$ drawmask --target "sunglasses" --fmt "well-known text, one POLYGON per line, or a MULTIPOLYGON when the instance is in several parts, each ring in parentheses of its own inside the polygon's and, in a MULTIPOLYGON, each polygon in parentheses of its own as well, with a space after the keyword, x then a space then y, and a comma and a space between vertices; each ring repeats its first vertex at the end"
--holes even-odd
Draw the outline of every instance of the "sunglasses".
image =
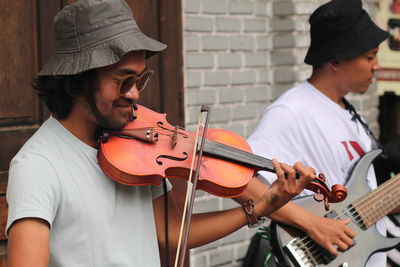
POLYGON ((131 90, 135 84, 138 91, 139 92, 140 92, 146 88, 150 80, 154 74, 154 70, 147 70, 145 71, 139 75, 132 74, 123 79, 120 84, 119 92, 120 96, 124 96, 127 92, 131 90))

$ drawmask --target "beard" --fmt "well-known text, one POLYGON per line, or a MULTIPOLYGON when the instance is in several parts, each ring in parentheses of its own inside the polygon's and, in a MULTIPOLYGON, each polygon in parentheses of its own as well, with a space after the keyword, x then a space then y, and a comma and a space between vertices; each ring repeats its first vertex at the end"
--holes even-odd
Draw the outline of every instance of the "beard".
POLYGON ((93 92, 92 94, 86 96, 87 101, 89 105, 91 112, 94 117, 99 128, 107 129, 112 130, 119 130, 123 128, 127 124, 134 119, 133 113, 136 106, 130 99, 125 99, 121 98, 117 100, 113 103, 112 108, 110 112, 105 114, 99 111, 102 110, 106 110, 106 108, 98 108, 96 98, 93 92), (120 112, 117 107, 121 105, 126 106, 130 105, 130 112, 120 112))
POLYGON ((130 108, 130 112, 123 112, 119 110, 118 109, 118 105, 113 104, 113 110, 112 108, 111 112, 105 114, 100 112, 98 107, 95 105, 93 110, 92 111, 95 117, 97 123, 101 128, 113 130, 119 130, 126 126, 133 118, 133 114, 134 104, 129 104, 130 108))

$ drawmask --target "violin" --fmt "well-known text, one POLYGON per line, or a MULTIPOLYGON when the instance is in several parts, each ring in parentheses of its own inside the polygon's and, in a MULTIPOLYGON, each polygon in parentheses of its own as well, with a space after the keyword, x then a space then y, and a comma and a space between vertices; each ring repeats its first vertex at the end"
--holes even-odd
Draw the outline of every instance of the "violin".
MULTIPOLYGON (((177 126, 173 126, 166 121, 166 114, 158 113, 141 105, 137 105, 137 118, 129 123, 121 130, 104 132, 99 139, 98 161, 101 168, 109 177, 122 184, 129 185, 152 185, 159 186, 165 177, 172 178, 189 179, 191 170, 191 164, 193 156, 197 157, 193 151, 196 137, 195 133, 187 131, 177 126)), ((199 176, 196 188, 220 197, 232 198, 241 194, 256 172, 261 171, 275 172, 272 160, 253 154, 246 140, 236 133, 221 129, 208 129, 205 138, 203 156, 199 170, 199 176)), ((344 200, 348 194, 345 187, 341 185, 333 185, 330 191, 325 182, 325 177, 320 173, 306 188, 316 193, 314 197, 317 201, 324 201, 327 208, 327 203, 336 203, 344 200)))

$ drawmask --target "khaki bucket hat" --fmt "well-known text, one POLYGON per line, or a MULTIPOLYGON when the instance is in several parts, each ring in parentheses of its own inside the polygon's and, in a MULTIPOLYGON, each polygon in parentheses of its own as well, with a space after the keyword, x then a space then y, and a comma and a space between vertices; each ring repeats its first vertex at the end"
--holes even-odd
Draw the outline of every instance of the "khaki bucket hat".
POLYGON ((159 42, 147 36, 141 32, 137 24, 127 3, 123 0, 81 0, 63 8, 56 16, 54 20, 55 42, 55 49, 49 60, 37 76, 63 75, 74 75, 92 69, 107 66, 116 63, 121 59, 123 55, 131 51, 137 51, 141 50, 146 51, 147 58, 166 48, 166 45, 159 42))

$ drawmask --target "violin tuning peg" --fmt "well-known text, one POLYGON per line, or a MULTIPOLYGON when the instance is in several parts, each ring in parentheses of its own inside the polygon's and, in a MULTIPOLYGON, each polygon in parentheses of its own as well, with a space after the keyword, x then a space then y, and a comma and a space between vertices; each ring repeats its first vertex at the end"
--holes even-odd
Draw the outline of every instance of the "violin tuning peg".
POLYGON ((317 189, 315 192, 314 196, 313 196, 316 201, 320 202, 324 200, 325 200, 325 196, 321 193, 320 189, 317 189))
POLYGON ((326 199, 325 197, 324 202, 325 211, 329 211, 329 201, 327 197, 326 199))
POLYGON ((325 198, 326 197, 322 194, 318 192, 319 193, 314 194, 314 196, 313 196, 316 201, 320 202, 324 200, 325 198))
POLYGON ((326 178, 324 174, 323 173, 319 173, 318 177, 325 182, 326 180, 326 178))

